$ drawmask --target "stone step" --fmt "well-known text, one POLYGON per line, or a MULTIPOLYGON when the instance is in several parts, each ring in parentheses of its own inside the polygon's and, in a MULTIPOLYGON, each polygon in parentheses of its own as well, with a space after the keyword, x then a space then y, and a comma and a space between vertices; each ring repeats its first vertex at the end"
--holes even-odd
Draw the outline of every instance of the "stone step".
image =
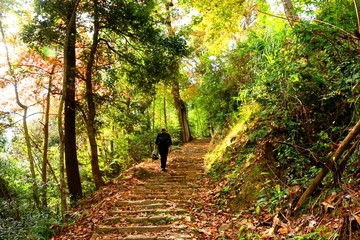
POLYGON ((164 195, 183 194, 192 194, 194 190, 190 188, 177 189, 177 188, 172 189, 168 189, 164 188, 165 189, 159 188, 150 188, 148 189, 135 189, 131 192, 134 194, 139 195, 164 195))
POLYGON ((158 215, 140 216, 130 216, 126 217, 122 216, 116 216, 104 219, 104 223, 109 224, 114 224, 118 223, 125 222, 133 224, 135 223, 140 225, 159 224, 168 224, 180 220, 188 222, 192 221, 190 216, 172 214, 174 215, 164 214, 156 214, 158 215))
POLYGON ((163 175, 156 177, 156 179, 171 178, 192 178, 190 177, 196 178, 202 176, 200 177, 204 176, 204 173, 202 172, 193 172, 188 174, 184 172, 185 173, 179 172, 177 173, 172 173, 168 175, 163 175))
POLYGON ((130 226, 118 227, 103 225, 101 225, 96 228, 95 232, 101 234, 106 233, 104 234, 111 233, 123 234, 126 233, 155 233, 169 230, 178 231, 184 230, 188 227, 184 226, 178 226, 166 225, 146 226, 138 226, 140 225, 130 226))
POLYGON ((153 191, 152 190, 156 191, 156 190, 160 191, 165 190, 169 191, 173 189, 177 191, 179 190, 190 191, 191 191, 197 188, 198 186, 194 184, 194 185, 187 184, 185 185, 165 185, 151 184, 147 183, 147 184, 136 186, 137 187, 133 188, 133 191, 138 191, 145 190, 143 191, 149 190, 153 191))
POLYGON ((176 174, 178 175, 166 175, 160 176, 156 178, 149 178, 145 181, 150 180, 177 180, 194 179, 198 179, 203 177, 205 175, 201 174, 197 174, 189 175, 191 174, 184 175, 186 174, 182 175, 176 174))
POLYGON ((197 187, 198 186, 195 181, 186 181, 181 183, 177 182, 159 182, 151 180, 150 180, 147 182, 140 183, 135 187, 157 187, 168 188, 168 187, 172 188, 176 188, 197 187))
POLYGON ((195 163, 185 162, 172 162, 166 165, 170 168, 174 167, 174 169, 178 169, 177 170, 186 168, 187 169, 191 170, 192 169, 204 170, 205 166, 206 165, 200 162, 195 163))
POLYGON ((124 240, 172 240, 176 239, 177 240, 181 240, 196 239, 196 238, 189 234, 184 234, 178 233, 180 234, 173 233, 169 233, 165 235, 167 236, 156 236, 138 235, 140 234, 135 235, 131 235, 124 238, 124 240))
POLYGON ((188 166, 178 167, 175 166, 173 167, 168 166, 167 169, 169 171, 165 172, 162 172, 157 175, 161 176, 167 174, 180 174, 184 175, 193 174, 203 174, 205 172, 204 168, 196 168, 188 166))
POLYGON ((180 240, 186 240, 193 239, 193 240, 197 239, 190 234, 186 233, 174 233, 170 231, 166 231, 161 234, 157 233, 157 234, 152 233, 148 233, 138 234, 137 233, 128 235, 127 236, 123 236, 115 234, 101 234, 95 233, 90 240, 104 240, 102 239, 111 240, 175 240, 173 239, 180 240))
POLYGON ((162 179, 147 179, 146 183, 153 185, 177 185, 175 184, 181 185, 192 184, 200 179, 196 178, 188 178, 176 179, 168 178, 164 178, 162 179))
POLYGON ((118 207, 118 209, 127 210, 144 209, 153 209, 170 208, 182 207, 186 207, 186 205, 184 204, 176 204, 158 203, 155 203, 151 204, 147 204, 135 205, 137 204, 131 205, 125 205, 118 207))
POLYGON ((178 215, 180 214, 184 214, 188 213, 188 210, 187 209, 179 208, 165 208, 161 209, 142 209, 126 210, 116 209, 109 211, 109 215, 117 216, 118 215, 133 215, 131 216, 140 215, 161 214, 174 214, 178 215))
POLYGON ((192 183, 197 181, 201 179, 199 178, 195 177, 183 177, 181 178, 165 178, 151 179, 147 179, 146 183, 153 185, 157 186, 155 185, 168 184, 175 184, 184 185, 188 183, 192 183))
POLYGON ((155 199, 153 200, 159 199, 178 200, 186 200, 190 199, 194 196, 196 196, 196 193, 190 194, 168 194, 170 195, 162 194, 157 194, 151 193, 153 194, 144 195, 146 196, 139 194, 130 194, 128 195, 128 199, 134 200, 151 199, 155 199))
POLYGON ((134 205, 138 206, 156 204, 162 204, 165 206, 174 206, 183 205, 187 205, 188 203, 187 201, 183 201, 179 200, 170 201, 163 199, 156 199, 154 200, 147 200, 123 201, 119 201, 114 204, 117 206, 134 206, 134 205))

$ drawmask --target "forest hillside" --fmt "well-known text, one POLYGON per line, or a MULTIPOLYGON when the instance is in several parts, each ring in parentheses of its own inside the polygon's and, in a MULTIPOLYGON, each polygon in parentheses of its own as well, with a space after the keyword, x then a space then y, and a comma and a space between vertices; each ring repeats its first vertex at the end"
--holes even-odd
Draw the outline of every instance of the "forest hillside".
MULTIPOLYGON (((116 211, 114 201, 121 205, 123 212, 141 211, 160 206, 173 217, 161 218, 153 215, 131 218, 132 224, 143 223, 136 231, 160 229, 146 223, 162 226, 163 233, 151 236, 139 235, 139 239, 184 239, 188 238, 207 239, 358 239, 360 219, 359 193, 360 91, 360 14, 357 0, 308 1, 302 0, 225 0, 90 0, 7 0, 0 2, 0 239, 48 239, 84 233, 83 239, 99 239, 97 230, 110 213, 116 211), (156 137, 163 127, 168 130, 173 144, 168 163, 175 168, 162 176, 151 157, 156 137), (126 187, 133 186, 135 192, 147 193, 151 187, 138 186, 135 182, 146 179, 157 182, 166 188, 169 182, 179 183, 170 192, 154 199, 127 199, 126 187)), ((125 223, 127 218, 116 215, 112 226, 106 221, 105 233, 128 231, 112 227, 125 223)))

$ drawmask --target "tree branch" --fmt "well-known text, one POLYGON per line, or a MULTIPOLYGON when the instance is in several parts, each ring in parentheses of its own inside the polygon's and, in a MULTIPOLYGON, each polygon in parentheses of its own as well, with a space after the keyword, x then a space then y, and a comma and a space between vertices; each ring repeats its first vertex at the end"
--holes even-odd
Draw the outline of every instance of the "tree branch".
POLYGON ((308 198, 313 192, 323 179, 328 173, 330 169, 333 169, 334 165, 337 164, 338 159, 339 159, 344 152, 344 151, 348 149, 354 139, 359 135, 360 131, 360 119, 353 128, 341 143, 340 145, 327 163, 326 166, 321 169, 321 170, 314 179, 310 185, 302 195, 299 200, 296 206, 295 207, 294 211, 298 211, 308 198))

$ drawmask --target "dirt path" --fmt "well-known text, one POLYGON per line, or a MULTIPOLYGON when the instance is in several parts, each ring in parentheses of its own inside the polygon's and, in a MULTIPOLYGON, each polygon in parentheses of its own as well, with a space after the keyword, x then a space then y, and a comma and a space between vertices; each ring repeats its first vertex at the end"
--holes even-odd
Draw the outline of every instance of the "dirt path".
POLYGON ((191 222, 192 217, 188 210, 188 206, 192 204, 192 199, 195 199, 198 192, 201 191, 199 182, 204 175, 204 163, 203 158, 208 149, 209 145, 208 141, 202 140, 198 140, 187 144, 180 149, 172 152, 169 157, 167 167, 168 172, 161 172, 159 161, 149 162, 140 165, 134 168, 128 178, 131 182, 127 192, 113 202, 112 206, 106 213, 107 217, 96 223, 93 227, 93 233, 90 240, 111 239, 136 239, 140 240, 161 239, 197 239, 197 231, 192 227, 191 222))

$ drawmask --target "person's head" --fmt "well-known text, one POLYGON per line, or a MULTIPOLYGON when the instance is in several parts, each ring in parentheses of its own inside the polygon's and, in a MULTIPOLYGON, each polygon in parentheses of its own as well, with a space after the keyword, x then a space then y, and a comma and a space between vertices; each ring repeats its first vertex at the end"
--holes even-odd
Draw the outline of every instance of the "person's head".
POLYGON ((166 133, 166 128, 162 128, 161 132, 164 133, 166 133))

